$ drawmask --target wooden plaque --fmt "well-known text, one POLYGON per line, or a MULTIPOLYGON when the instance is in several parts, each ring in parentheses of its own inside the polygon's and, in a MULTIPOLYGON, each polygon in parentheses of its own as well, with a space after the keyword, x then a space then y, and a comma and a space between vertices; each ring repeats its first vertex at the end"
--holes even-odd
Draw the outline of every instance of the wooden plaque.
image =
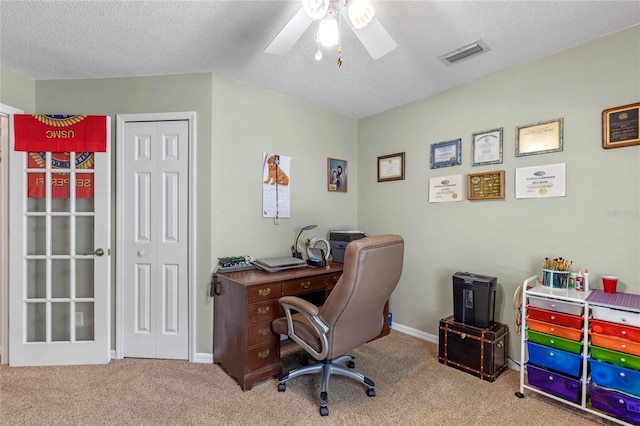
POLYGON ((470 174, 467 177, 468 199, 471 200, 498 199, 504 199, 504 170, 500 170, 482 173, 470 174))

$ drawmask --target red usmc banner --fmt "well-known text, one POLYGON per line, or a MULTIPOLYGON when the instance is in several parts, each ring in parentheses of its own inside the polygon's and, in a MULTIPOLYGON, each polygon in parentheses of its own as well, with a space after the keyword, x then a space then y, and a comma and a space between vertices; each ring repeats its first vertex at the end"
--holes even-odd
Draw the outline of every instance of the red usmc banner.
MULTIPOLYGON (((51 194, 52 198, 69 198, 70 194, 70 188, 69 183, 70 177, 70 173, 51 173, 51 194)), ((76 198, 93 198, 94 194, 94 186, 93 188, 94 177, 93 173, 84 173, 76 172, 75 175, 76 198)), ((46 177, 45 173, 28 173, 28 197, 35 198, 44 198, 46 194, 46 177)), ((90 152, 76 153, 74 161, 76 170, 85 169, 93 169, 94 157, 94 153, 90 152)), ((51 162, 53 168, 70 170, 71 158, 69 152, 59 153, 53 152, 51 162)), ((28 155, 28 168, 44 168, 46 164, 46 152, 30 152, 28 155)))
POLYGON ((16 114, 14 118, 15 150, 19 151, 68 152, 106 152, 107 116, 59 115, 34 115, 16 114))

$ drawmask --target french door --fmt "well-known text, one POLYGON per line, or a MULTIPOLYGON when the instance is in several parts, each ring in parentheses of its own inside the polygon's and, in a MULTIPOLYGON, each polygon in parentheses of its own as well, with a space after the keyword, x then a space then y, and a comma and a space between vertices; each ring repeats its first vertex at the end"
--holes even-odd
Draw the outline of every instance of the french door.
POLYGON ((110 358, 110 197, 110 126, 107 120, 107 152, 23 152, 10 150, 10 210, 9 214, 10 232, 9 266, 10 322, 9 363, 14 366, 85 364, 107 363, 110 358))

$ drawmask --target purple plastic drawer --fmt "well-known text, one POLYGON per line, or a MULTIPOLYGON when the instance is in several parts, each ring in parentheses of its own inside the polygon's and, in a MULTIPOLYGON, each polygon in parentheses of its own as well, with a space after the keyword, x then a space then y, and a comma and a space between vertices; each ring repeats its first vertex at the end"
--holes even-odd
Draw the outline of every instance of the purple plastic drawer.
POLYGON ((581 384, 580 380, 575 379, 534 366, 526 363, 526 368, 529 385, 540 389, 546 392, 567 400, 576 403, 580 400, 580 396, 581 384))
POLYGON ((589 389, 592 407, 596 409, 633 424, 640 424, 640 399, 590 384, 589 389))
POLYGON ((640 371, 627 368, 599 361, 592 358, 588 358, 589 364, 591 368, 591 380, 594 384, 614 390, 618 390, 627 394, 640 398, 640 371))

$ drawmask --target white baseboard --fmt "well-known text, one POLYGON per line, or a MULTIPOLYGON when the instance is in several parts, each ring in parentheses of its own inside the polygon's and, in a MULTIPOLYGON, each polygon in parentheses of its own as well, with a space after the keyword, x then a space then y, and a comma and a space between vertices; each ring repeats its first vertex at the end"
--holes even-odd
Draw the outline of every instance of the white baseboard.
MULTIPOLYGON (((428 333, 400 324, 394 323, 391 328, 396 331, 436 344, 439 344, 439 336, 428 333)), ((213 353, 196 353, 193 363, 198 363, 213 364, 213 353)), ((519 371, 520 367, 510 359, 508 359, 508 367, 519 371)), ((115 355, 115 351, 112 351, 112 359, 115 355)))

